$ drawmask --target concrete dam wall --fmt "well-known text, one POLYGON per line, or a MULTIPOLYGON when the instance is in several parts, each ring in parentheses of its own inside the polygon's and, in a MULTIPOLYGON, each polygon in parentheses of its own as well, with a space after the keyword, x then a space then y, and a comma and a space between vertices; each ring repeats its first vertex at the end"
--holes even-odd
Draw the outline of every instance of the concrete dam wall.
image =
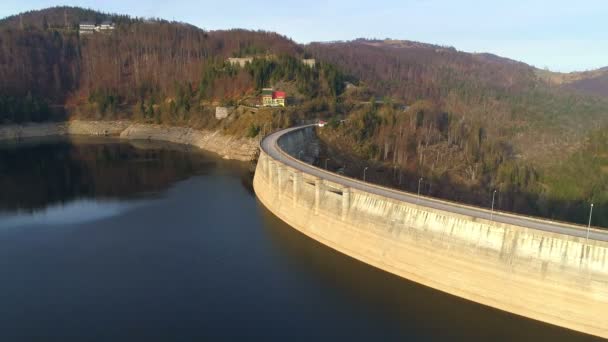
POLYGON ((273 158, 263 143, 254 179, 254 189, 259 199, 271 212, 296 229, 314 239, 345 254, 379 268, 424 285, 486 305, 527 317, 608 339, 608 242, 543 231, 435 209, 366 192, 304 172, 293 166, 293 158, 314 139, 314 130, 307 128, 282 135, 277 142, 282 156, 273 158), (286 160, 292 160, 288 166, 286 160))

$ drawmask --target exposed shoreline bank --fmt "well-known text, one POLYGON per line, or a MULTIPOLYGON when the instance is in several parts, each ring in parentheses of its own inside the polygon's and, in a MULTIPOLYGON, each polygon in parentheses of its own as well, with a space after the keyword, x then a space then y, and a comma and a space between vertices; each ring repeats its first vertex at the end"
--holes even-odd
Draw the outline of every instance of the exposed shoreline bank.
POLYGON ((114 136, 128 140, 157 140, 189 145, 220 155, 224 159, 247 161, 251 160, 258 146, 257 139, 228 136, 216 131, 199 130, 186 127, 181 127, 136 123, 128 121, 92 121, 75 120, 66 122, 44 123, 33 123, 21 125, 0 125, 0 141, 15 140, 40 137, 76 135, 97 136, 114 136))

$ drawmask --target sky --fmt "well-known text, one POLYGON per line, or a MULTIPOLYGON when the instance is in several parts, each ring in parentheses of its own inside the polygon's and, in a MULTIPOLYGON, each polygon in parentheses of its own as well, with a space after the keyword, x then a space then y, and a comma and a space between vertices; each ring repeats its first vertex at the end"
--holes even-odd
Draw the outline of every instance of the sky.
POLYGON ((135 1, 131 0, 86 0, 59 2, 48 0, 1 0, 0 5, 0 18, 24 11, 62 5, 78 6, 140 17, 157 17, 189 23, 208 30, 234 28, 259 29, 279 32, 300 43, 316 41, 352 40, 357 38, 400 39, 450 46, 465 52, 487 52, 525 62, 534 66, 562 72, 581 71, 608 66, 608 0, 457 0, 377 0, 373 1, 353 0, 277 0, 273 1, 237 0, 224 1, 164 0, 135 1))

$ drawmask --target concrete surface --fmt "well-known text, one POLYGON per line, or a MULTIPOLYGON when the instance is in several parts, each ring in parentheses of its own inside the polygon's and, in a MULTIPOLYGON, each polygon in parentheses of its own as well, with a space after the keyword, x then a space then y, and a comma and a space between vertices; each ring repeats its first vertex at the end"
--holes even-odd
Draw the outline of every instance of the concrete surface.
POLYGON ((491 220, 489 210, 428 198, 419 198, 415 195, 373 185, 327 172, 298 160, 294 156, 315 137, 312 125, 278 132, 264 138, 254 180, 254 189, 261 202, 273 213, 299 231, 345 254, 382 269, 427 286, 486 305, 542 321, 602 337, 608 338, 608 250, 607 233, 593 229, 588 240, 584 227, 503 213, 495 214, 491 220))

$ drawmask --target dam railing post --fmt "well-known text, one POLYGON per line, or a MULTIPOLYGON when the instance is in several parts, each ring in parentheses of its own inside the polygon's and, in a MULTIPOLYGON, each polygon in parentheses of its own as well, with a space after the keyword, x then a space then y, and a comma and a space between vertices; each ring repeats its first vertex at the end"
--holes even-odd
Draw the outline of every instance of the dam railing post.
POLYGON ((323 180, 319 178, 315 179, 315 214, 318 214, 321 198, 323 194, 323 180))

